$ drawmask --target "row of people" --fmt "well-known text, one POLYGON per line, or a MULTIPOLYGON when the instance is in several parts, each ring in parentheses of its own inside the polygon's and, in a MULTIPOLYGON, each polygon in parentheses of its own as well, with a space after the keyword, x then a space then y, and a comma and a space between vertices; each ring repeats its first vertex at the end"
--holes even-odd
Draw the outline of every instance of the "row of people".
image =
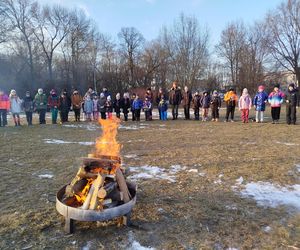
MULTIPOLYGON (((7 124, 6 113, 10 109, 16 126, 20 126, 20 113, 24 110, 29 125, 32 125, 32 113, 36 110, 39 114, 39 120, 40 124, 46 124, 45 115, 48 107, 51 112, 52 123, 56 125, 59 112, 62 123, 68 122, 68 117, 70 110, 73 110, 75 115, 75 121, 80 121, 81 111, 83 109, 84 120, 98 120, 100 114, 102 119, 110 118, 114 111, 119 119, 123 111, 125 121, 127 121, 129 112, 132 111, 132 121, 140 121, 141 111, 145 111, 145 120, 148 121, 152 120, 153 98, 153 94, 150 88, 148 88, 143 100, 136 94, 124 93, 123 97, 118 93, 113 101, 110 94, 105 87, 99 96, 90 87, 83 98, 76 88, 70 97, 65 89, 58 96, 56 91, 52 89, 48 98, 42 89, 38 89, 37 93, 33 99, 27 90, 24 100, 20 99, 15 90, 11 90, 9 97, 0 90, 0 126, 4 126, 7 124)), ((242 121, 246 124, 249 120, 249 112, 253 104, 256 111, 256 122, 263 122, 266 103, 270 104, 273 124, 279 122, 281 105, 286 99, 287 115, 287 124, 296 124, 296 107, 300 102, 297 90, 294 84, 288 85, 288 92, 286 97, 277 84, 269 95, 265 91, 264 86, 260 85, 258 91, 253 99, 249 95, 247 89, 244 89, 242 94, 239 99, 234 90, 230 89, 224 96, 224 100, 226 104, 226 112, 225 121, 234 120, 234 116, 236 105, 241 112, 242 121)), ((175 121, 178 117, 178 106, 183 103, 185 119, 190 119, 190 107, 194 109, 195 120, 200 120, 200 109, 202 109, 202 121, 207 121, 210 108, 211 112, 212 121, 219 121, 219 110, 222 104, 222 101, 217 91, 213 91, 212 96, 208 91, 204 91, 201 96, 199 92, 192 94, 186 86, 182 92, 175 81, 172 87, 169 91, 167 100, 165 93, 160 89, 156 99, 156 103, 159 111, 159 119, 163 120, 167 120, 167 115, 168 105, 172 105, 172 116, 175 121)))

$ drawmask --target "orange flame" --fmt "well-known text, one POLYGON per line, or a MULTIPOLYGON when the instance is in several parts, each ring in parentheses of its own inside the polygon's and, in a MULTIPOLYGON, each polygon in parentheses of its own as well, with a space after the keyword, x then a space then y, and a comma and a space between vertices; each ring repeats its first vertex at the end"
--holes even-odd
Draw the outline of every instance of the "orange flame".
POLYGON ((114 116, 112 118, 108 119, 99 119, 99 122, 102 128, 102 133, 101 137, 97 138, 96 141, 96 148, 94 154, 95 157, 98 157, 102 155, 109 156, 119 156, 120 154, 121 146, 118 142, 116 138, 120 121, 121 120, 114 116))

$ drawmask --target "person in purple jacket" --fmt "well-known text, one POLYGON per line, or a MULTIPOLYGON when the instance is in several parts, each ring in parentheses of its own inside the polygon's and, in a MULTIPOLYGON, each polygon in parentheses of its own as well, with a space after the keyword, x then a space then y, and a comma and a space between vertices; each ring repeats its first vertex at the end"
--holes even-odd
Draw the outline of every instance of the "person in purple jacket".
POLYGON ((256 121, 257 123, 261 122, 261 124, 264 120, 264 113, 266 105, 266 104, 268 101, 268 96, 266 92, 263 90, 265 89, 263 85, 261 85, 258 87, 258 91, 255 96, 253 100, 253 104, 255 108, 256 112, 256 121))
POLYGON ((208 120, 209 106, 210 108, 211 97, 208 91, 204 91, 202 97, 200 101, 200 105, 202 108, 202 121, 206 121, 208 120))
POLYGON ((277 84, 274 86, 274 90, 269 94, 268 100, 269 104, 270 102, 271 108, 272 124, 278 124, 280 118, 281 104, 283 103, 284 99, 285 96, 283 92, 281 92, 279 88, 280 88, 279 84, 277 84))

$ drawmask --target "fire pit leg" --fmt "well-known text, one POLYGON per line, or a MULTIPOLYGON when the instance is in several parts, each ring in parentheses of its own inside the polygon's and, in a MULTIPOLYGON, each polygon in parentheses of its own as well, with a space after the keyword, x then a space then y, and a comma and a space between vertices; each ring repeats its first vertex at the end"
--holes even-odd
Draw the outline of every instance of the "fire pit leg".
POLYGON ((65 230, 67 234, 72 234, 74 231, 74 226, 75 228, 74 221, 74 220, 68 217, 66 217, 65 220, 65 230))
POLYGON ((130 226, 131 224, 131 212, 127 214, 126 213, 123 217, 123 220, 122 221, 124 226, 130 226))

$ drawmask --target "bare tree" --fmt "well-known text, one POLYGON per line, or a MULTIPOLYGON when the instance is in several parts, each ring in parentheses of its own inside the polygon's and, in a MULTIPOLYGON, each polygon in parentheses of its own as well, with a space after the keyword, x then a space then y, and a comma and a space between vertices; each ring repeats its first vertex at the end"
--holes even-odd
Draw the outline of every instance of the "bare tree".
POLYGON ((175 76, 180 82, 181 84, 186 85, 192 88, 196 85, 197 82, 203 74, 209 58, 208 48, 209 42, 209 35, 207 29, 201 29, 197 19, 193 17, 188 17, 183 14, 174 22, 173 27, 163 29, 162 39, 164 47, 168 52, 169 60, 172 66, 170 69, 171 71, 171 75, 175 76))
POLYGON ((120 41, 121 49, 122 52, 127 62, 128 70, 128 79, 131 86, 131 87, 135 87, 137 80, 135 72, 136 65, 140 55, 140 51, 142 48, 145 40, 141 33, 135 28, 133 27, 124 27, 126 28, 122 28, 118 35, 120 41))
POLYGON ((36 6, 32 13, 33 13, 35 27, 33 28, 33 32, 35 36, 39 42, 41 46, 45 56, 48 68, 49 80, 51 83, 53 80, 53 62, 54 52, 61 43, 66 37, 70 30, 71 15, 69 14, 68 10, 62 7, 58 6, 54 6, 52 7, 46 6, 42 8, 36 6))
POLYGON ((234 86, 238 85, 238 79, 239 69, 241 65, 241 61, 243 49, 245 45, 245 28, 242 22, 233 22, 228 25, 222 32, 219 44, 216 47, 216 53, 226 61, 225 65, 227 65, 230 71, 232 84, 234 86))
POLYGON ((266 18, 266 23, 267 29, 266 36, 266 42, 268 46, 270 53, 275 60, 275 62, 281 66, 282 68, 295 74, 299 84, 300 80, 300 69, 299 65, 300 45, 300 0, 289 0, 281 3, 276 10, 269 13, 266 18))

